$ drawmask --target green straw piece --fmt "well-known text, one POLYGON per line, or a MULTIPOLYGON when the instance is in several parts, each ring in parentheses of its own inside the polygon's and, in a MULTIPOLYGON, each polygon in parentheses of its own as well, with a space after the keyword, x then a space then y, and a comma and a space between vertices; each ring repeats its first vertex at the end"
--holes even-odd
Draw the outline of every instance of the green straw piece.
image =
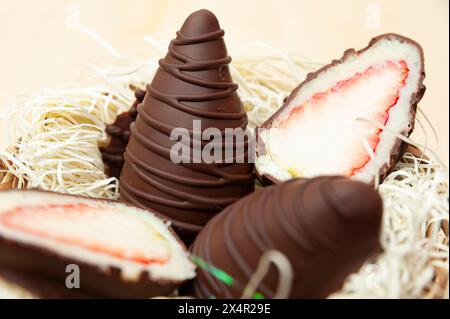
POLYGON ((233 285, 234 281, 233 277, 228 274, 224 271, 210 264, 201 258, 197 256, 191 256, 192 261, 199 267, 206 271, 210 273, 216 278, 222 282, 229 286, 233 285))
MULTIPOLYGON (((210 264, 206 261, 198 256, 193 256, 192 254, 191 259, 199 268, 200 268, 208 272, 214 276, 216 278, 222 282, 229 286, 232 286, 235 282, 234 278, 228 274, 224 271, 210 264)), ((253 299, 265 299, 264 295, 263 294, 259 292, 255 292, 253 296, 253 299)), ((210 298, 215 299, 215 296, 211 296, 210 298)))

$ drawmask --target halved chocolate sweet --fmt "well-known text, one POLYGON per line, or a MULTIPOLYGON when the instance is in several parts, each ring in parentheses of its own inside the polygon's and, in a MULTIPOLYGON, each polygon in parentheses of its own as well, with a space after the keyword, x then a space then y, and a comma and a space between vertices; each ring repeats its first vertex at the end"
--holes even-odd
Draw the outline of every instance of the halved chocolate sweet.
POLYGON ((366 182, 372 182, 377 176, 384 177, 398 160, 403 150, 402 142, 396 135, 409 136, 413 130, 417 104, 423 96, 425 88, 422 83, 425 76, 423 52, 419 44, 405 37, 394 34, 386 34, 373 39, 366 48, 360 51, 347 50, 342 58, 309 75, 306 80, 295 89, 282 107, 258 129, 258 140, 259 144, 256 165, 259 175, 276 182, 287 180, 294 177, 304 177, 308 178, 323 175, 342 175, 366 182))
POLYGON ((148 211, 121 202, 86 198, 56 193, 28 190, 30 191, 10 191, 0 192, 0 269, 12 269, 16 272, 44 281, 48 281, 62 289, 73 289, 80 294, 104 297, 133 298, 145 298, 169 294, 181 283, 195 276, 195 269, 184 246, 173 232, 167 223, 148 211), (66 281, 72 271, 79 283, 79 288, 66 286, 66 281))

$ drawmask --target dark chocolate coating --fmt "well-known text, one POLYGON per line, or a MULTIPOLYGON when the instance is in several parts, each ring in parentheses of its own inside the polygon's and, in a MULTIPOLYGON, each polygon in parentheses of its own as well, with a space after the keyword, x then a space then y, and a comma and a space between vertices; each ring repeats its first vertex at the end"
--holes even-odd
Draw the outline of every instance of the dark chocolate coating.
MULTIPOLYGON (((228 208, 211 220, 198 236, 192 247, 192 254, 223 270, 240 283, 230 287, 219 281, 209 273, 199 268, 197 278, 193 280, 192 288, 193 294, 199 298, 239 298, 243 293, 243 289, 256 269, 261 256, 266 250, 273 249, 281 251, 291 262, 294 272, 294 280, 290 298, 324 298, 340 288, 348 275, 359 269, 364 262, 376 252, 380 250, 379 237, 382 215, 382 200, 376 191, 368 185, 341 177, 319 177, 314 179, 296 179, 260 190, 242 199, 228 208)), ((272 265, 270 271, 258 289, 267 298, 273 297, 278 283, 278 272, 272 265)))
POLYGON ((120 174, 122 170, 124 162, 124 153, 130 137, 130 126, 132 122, 134 122, 137 116, 137 107, 144 99, 145 95, 145 91, 141 90, 136 90, 135 95, 136 99, 129 111, 119 114, 116 118, 114 122, 106 127, 106 133, 111 136, 110 144, 106 147, 101 147, 100 149, 104 163, 108 165, 108 175, 112 177, 120 178, 120 174))
MULTIPOLYGON (((411 135, 414 129, 417 107, 425 92, 426 88, 423 82, 426 76, 424 68, 424 55, 423 50, 419 43, 404 36, 392 33, 387 33, 374 38, 369 42, 368 46, 358 51, 354 49, 347 49, 339 60, 333 60, 330 64, 326 65, 314 72, 308 74, 305 80, 296 87, 285 101, 283 105, 265 122, 261 126, 263 129, 270 128, 273 122, 284 110, 296 96, 298 92, 302 89, 304 85, 320 76, 320 75, 331 67, 344 63, 355 54, 358 55, 370 49, 374 44, 383 39, 394 39, 402 42, 409 43, 417 48, 421 59, 421 65, 420 76, 416 90, 411 96, 410 105, 409 127, 405 130, 399 133, 407 137, 411 135)), ((389 161, 382 166, 379 173, 380 181, 383 181, 392 170, 403 155, 408 144, 397 138, 391 150, 389 161)), ((258 172, 258 177, 263 184, 268 185, 281 182, 275 177, 264 173, 262 177, 258 172)), ((257 151, 257 157, 259 154, 264 155, 266 152, 265 147, 263 142, 259 140, 257 151)))
POLYGON ((31 294, 36 298, 43 299, 90 299, 99 298, 98 296, 88 295, 76 289, 69 289, 65 286, 44 277, 22 272, 17 270, 0 267, 0 279, 19 287, 31 294))
POLYGON ((75 264, 79 266, 80 272, 80 288, 70 292, 82 295, 98 296, 104 298, 148 298, 156 296, 168 295, 177 287, 177 283, 151 281, 147 272, 143 272, 137 281, 127 281, 122 279, 120 269, 114 268, 109 271, 105 271, 94 265, 81 262, 78 260, 59 255, 43 248, 11 241, 5 239, 0 236, 0 267, 4 268, 13 269, 43 281, 48 281, 53 287, 59 287, 60 291, 68 290, 65 285, 66 279, 69 274, 65 272, 66 268, 69 264, 75 264))
MULTIPOLYGON (((186 128, 192 136, 194 120, 201 120, 202 131, 208 128, 216 128, 223 132, 227 128, 246 128, 248 119, 236 91, 238 87, 232 80, 229 69, 230 61, 223 38, 224 32, 220 27, 216 17, 208 10, 200 10, 190 15, 170 45, 168 54, 160 62, 160 66, 152 82, 147 88, 147 93, 143 103, 139 108, 137 119, 131 126, 131 137, 125 155, 125 163, 120 179, 121 199, 145 207, 149 207, 162 214, 172 222, 175 230, 185 242, 189 243, 210 218, 232 203, 254 190, 253 165, 246 162, 238 164, 234 156, 232 163, 222 164, 218 163, 178 164, 173 163, 170 158, 170 149, 178 142, 169 139, 173 128, 186 128)), ((237 145, 224 145, 235 150, 237 145)), ((191 142, 191 160, 194 148, 191 142)), ((202 140, 202 149, 207 141, 202 140)))

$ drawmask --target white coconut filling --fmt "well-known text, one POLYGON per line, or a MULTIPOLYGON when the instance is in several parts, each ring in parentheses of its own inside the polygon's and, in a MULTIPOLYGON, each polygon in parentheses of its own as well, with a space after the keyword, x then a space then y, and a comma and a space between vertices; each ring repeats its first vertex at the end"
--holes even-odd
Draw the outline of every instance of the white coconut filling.
POLYGON ((195 277, 195 266, 191 263, 187 252, 169 230, 169 225, 148 211, 114 202, 75 197, 65 195, 30 191, 25 192, 18 191, 0 193, 0 236, 17 242, 35 246, 51 251, 59 255, 99 267, 107 272, 111 267, 120 268, 123 279, 132 281, 138 279, 143 271, 148 271, 151 279, 158 280, 181 281, 195 277), (51 205, 73 205, 82 204, 83 208, 80 212, 50 209, 46 213, 44 207, 51 205), (14 217, 14 211, 21 207, 18 214, 14 217), (34 205, 36 217, 32 219, 34 205), (22 207, 26 207, 25 213, 22 207), (57 216, 61 212, 61 217, 57 216))
POLYGON ((396 140, 392 132, 398 133, 406 131, 410 123, 410 103, 412 94, 417 91, 421 68, 420 51, 413 45, 393 37, 381 39, 370 48, 359 55, 353 54, 347 57, 345 61, 320 73, 317 78, 307 82, 274 121, 269 129, 258 131, 268 154, 256 158, 256 165, 260 174, 269 174, 282 181, 295 177, 310 177, 328 174, 345 174, 345 164, 354 160, 346 157, 345 151, 359 143, 370 157, 364 167, 356 172, 353 177, 369 183, 378 174, 381 167, 388 161, 396 140), (375 65, 380 65, 389 61, 405 61, 409 70, 408 76, 404 85, 400 91, 398 101, 390 110, 386 129, 379 134, 379 141, 373 154, 365 137, 368 130, 376 130, 375 126, 357 120, 364 117, 370 121, 384 90, 395 82, 391 72, 380 78, 373 77, 358 87, 356 91, 344 98, 341 94, 332 96, 325 111, 315 113, 305 108, 310 113, 302 115, 305 117, 299 126, 287 134, 276 127, 284 122, 296 107, 308 102, 316 93, 329 91, 339 81, 349 79, 375 65))

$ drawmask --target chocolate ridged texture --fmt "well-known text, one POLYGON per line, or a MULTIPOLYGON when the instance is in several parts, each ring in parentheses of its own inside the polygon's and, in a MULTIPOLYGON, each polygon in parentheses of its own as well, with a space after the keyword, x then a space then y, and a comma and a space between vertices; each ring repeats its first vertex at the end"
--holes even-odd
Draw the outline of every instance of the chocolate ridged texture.
MULTIPOLYGON (((379 237, 382 214, 382 201, 377 192, 370 186, 341 177, 320 177, 313 179, 296 179, 255 192, 229 207, 209 222, 196 239, 192 248, 192 253, 231 276, 237 284, 230 286, 223 283, 207 271, 200 269, 190 288, 195 296, 201 298, 241 298, 245 286, 256 269, 261 256, 266 250, 273 249, 281 251, 290 261, 294 271, 294 279, 290 298, 324 298, 341 287, 346 277, 360 267, 367 259, 380 250, 379 237)), ((257 290, 267 298, 273 297, 279 280, 278 270, 272 265, 271 269, 257 290)))
MULTIPOLYGON (((233 159, 228 158, 227 164, 216 163, 208 164, 204 162, 193 164, 186 163, 174 164, 170 158, 170 151, 177 141, 170 140, 170 134, 174 128, 185 128, 192 138, 194 131, 193 120, 200 120, 202 132, 208 128, 215 128, 223 132, 227 128, 246 128, 248 120, 240 100, 236 92, 238 87, 232 80, 229 69, 230 61, 223 38, 224 34, 214 14, 206 10, 200 10, 190 15, 170 45, 168 54, 160 62, 160 66, 152 82, 147 88, 147 93, 143 103, 139 106, 137 119, 131 126, 131 137, 125 155, 125 163, 120 179, 121 199, 146 207, 152 208, 167 217, 173 224, 174 228, 187 244, 192 240, 210 218, 232 203, 254 190, 253 165, 248 163, 246 151, 243 164, 233 151, 233 159)), ((201 149, 211 141, 203 140, 199 148, 191 143, 191 160, 195 150, 201 149)), ((236 149, 238 142, 224 145, 222 149, 236 149)))
POLYGON ((137 116, 137 106, 143 101, 146 92, 138 89, 135 93, 135 101, 129 110, 118 115, 113 123, 107 126, 105 131, 111 138, 108 146, 99 148, 102 154, 103 163, 107 164, 107 172, 109 176, 119 178, 123 167, 125 150, 130 138, 130 126, 132 122, 134 122, 137 116))

